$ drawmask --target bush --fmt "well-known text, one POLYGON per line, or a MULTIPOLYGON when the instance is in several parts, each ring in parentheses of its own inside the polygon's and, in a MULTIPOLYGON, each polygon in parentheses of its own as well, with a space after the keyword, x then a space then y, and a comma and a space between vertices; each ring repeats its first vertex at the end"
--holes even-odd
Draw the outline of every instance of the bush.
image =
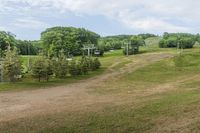
POLYGON ((95 58, 94 61, 94 65, 95 69, 99 69, 101 65, 101 64, 98 58, 95 58))
POLYGON ((32 72, 32 76, 39 79, 37 80, 40 82, 42 78, 46 79, 46 81, 49 81, 50 76, 53 74, 52 65, 52 64, 51 60, 47 59, 46 59, 42 57, 42 58, 37 59, 34 63, 33 65, 32 72))
POLYGON ((184 33, 166 33, 163 35, 163 39, 159 42, 159 47, 162 48, 172 48, 174 47, 185 48, 183 49, 188 48, 193 48, 194 45, 197 40, 195 35, 184 33))
POLYGON ((3 66, 3 70, 5 78, 9 80, 10 82, 14 82, 18 79, 19 79, 20 76, 22 72, 22 65, 20 61, 16 51, 15 50, 13 51, 8 50, 6 53, 5 61, 4 62, 3 66))
POLYGON ((81 70, 82 74, 87 74, 89 70, 89 67, 88 60, 84 55, 79 62, 81 67, 81 70))
POLYGON ((68 72, 68 60, 67 62, 66 58, 59 58, 58 60, 54 60, 53 65, 53 70, 56 77, 61 78, 65 78, 67 76, 68 72))
POLYGON ((73 60, 70 62, 69 68, 69 72, 71 76, 75 76, 84 74, 88 74, 88 71, 91 70, 93 71, 100 68, 101 64, 99 60, 97 59, 99 58, 92 59, 94 58, 88 57, 83 56, 79 61, 73 60))
POLYGON ((70 63, 69 68, 69 72, 71 76, 75 76, 78 75, 77 65, 76 64, 76 60, 73 59, 70 63))

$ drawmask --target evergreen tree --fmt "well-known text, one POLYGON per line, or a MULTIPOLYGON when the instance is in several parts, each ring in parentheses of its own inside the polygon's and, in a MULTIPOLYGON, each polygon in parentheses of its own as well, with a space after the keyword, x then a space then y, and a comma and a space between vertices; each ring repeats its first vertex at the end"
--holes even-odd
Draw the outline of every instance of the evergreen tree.
POLYGON ((39 83, 43 77, 44 78, 45 78, 47 82, 52 74, 53 74, 52 65, 51 61, 48 59, 46 59, 42 57, 42 58, 37 59, 33 65, 32 72, 33 77, 38 78, 39 83))
POLYGON ((96 58, 95 57, 94 62, 95 69, 99 69, 101 65, 101 64, 98 58, 96 58))
POLYGON ((73 59, 70 63, 69 68, 69 72, 71 76, 75 76, 78 75, 77 69, 76 60, 73 59))
POLYGON ((88 58, 89 64, 89 69, 93 71, 95 70, 94 60, 90 57, 88 58))
POLYGON ((46 59, 45 61, 45 65, 46 77, 46 81, 49 81, 50 76, 53 75, 53 65, 51 60, 50 59, 46 59))
POLYGON ((4 75, 6 79, 7 79, 11 82, 15 82, 18 78, 20 78, 22 67, 22 65, 18 56, 16 50, 11 51, 10 48, 8 48, 3 66, 4 75))
POLYGON ((80 63, 81 67, 81 70, 83 74, 87 74, 88 72, 88 68, 89 70, 88 66, 88 62, 86 57, 84 55, 81 59, 80 63))
POLYGON ((66 58, 64 54, 61 54, 58 59, 54 61, 54 67, 53 65, 54 71, 54 73, 56 77, 61 78, 65 78, 67 76, 68 72, 68 60, 67 62, 66 58))

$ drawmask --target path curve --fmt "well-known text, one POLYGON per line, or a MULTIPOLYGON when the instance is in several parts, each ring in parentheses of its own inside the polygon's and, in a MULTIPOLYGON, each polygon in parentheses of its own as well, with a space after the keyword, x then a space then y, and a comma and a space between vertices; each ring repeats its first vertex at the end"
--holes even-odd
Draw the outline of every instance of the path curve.
MULTIPOLYGON (((164 59, 173 57, 173 54, 161 53, 159 54, 149 54, 137 55, 136 57, 141 59, 143 61, 135 61, 134 58, 126 58, 132 62, 126 65, 118 71, 112 71, 113 65, 108 69, 108 71, 101 75, 85 80, 79 82, 57 87, 53 87, 46 89, 27 90, 15 92, 4 92, 0 93, 0 122, 4 122, 16 119, 33 116, 36 115, 43 114, 65 110, 74 111, 84 109, 93 104, 106 102, 108 103, 114 100, 114 97, 105 98, 107 96, 97 96, 89 94, 86 90, 93 87, 97 86, 101 86, 102 83, 112 78, 117 78, 125 74, 133 72, 139 68, 144 66, 164 59)), ((119 63, 115 63, 116 65, 119 63)))

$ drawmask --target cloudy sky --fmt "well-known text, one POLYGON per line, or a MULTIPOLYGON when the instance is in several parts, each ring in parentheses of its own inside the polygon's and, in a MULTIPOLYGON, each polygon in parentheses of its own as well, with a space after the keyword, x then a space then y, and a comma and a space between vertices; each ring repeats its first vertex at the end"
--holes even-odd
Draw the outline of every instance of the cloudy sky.
POLYGON ((187 32, 196 33, 200 31, 200 0, 0 0, 0 30, 9 31, 17 35, 17 38, 22 39, 27 39, 32 40, 40 38, 40 33, 49 27, 58 26, 66 26, 83 27, 96 32, 103 36, 107 35, 126 34, 149 33, 161 34, 166 31, 169 32, 187 32))

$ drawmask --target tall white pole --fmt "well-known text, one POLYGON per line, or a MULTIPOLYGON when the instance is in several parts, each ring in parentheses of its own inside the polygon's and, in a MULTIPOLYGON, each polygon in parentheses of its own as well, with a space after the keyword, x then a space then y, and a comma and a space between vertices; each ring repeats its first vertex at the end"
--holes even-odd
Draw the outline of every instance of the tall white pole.
POLYGON ((126 47, 127 53, 126 51, 128 57, 129 55, 129 43, 127 43, 127 49, 126 47))
POLYGON ((90 56, 90 48, 88 46, 88 56, 90 56))

